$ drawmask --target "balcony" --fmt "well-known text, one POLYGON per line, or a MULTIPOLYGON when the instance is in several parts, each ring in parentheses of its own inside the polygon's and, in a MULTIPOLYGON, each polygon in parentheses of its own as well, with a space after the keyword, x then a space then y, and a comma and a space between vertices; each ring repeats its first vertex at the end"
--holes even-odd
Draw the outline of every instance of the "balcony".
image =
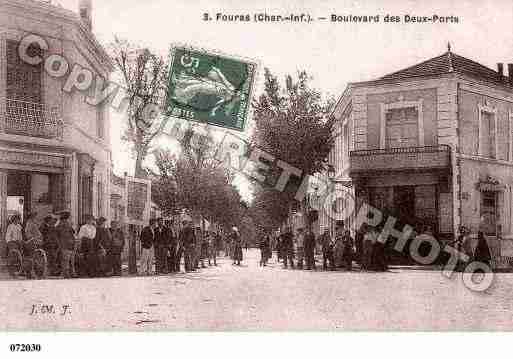
POLYGON ((59 113, 56 107, 49 107, 43 104, 11 99, 5 99, 4 121, 4 132, 8 134, 41 138, 48 139, 54 139, 62 141, 63 137, 63 122, 60 118, 59 113))
POLYGON ((350 168, 351 176, 373 172, 378 173, 392 171, 451 169, 450 151, 450 147, 446 145, 439 145, 437 146, 407 147, 401 148, 380 149, 352 151, 350 154, 350 168))

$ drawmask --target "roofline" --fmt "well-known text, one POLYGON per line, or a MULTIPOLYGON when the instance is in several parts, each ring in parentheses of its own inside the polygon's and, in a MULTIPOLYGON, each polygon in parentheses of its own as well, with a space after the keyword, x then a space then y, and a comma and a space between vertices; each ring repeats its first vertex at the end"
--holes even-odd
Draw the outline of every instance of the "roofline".
POLYGON ((114 63, 102 45, 98 41, 92 32, 92 31, 87 28, 81 19, 79 15, 71 10, 46 2, 34 0, 0 0, 0 4, 5 3, 15 7, 25 8, 29 7, 34 10, 44 13, 45 15, 59 18, 65 21, 73 23, 77 28, 79 32, 98 52, 92 55, 99 55, 102 61, 99 61, 100 65, 106 66, 108 72, 112 72, 116 69, 114 63))
POLYGON ((333 107, 333 108, 330 112, 330 117, 334 117, 335 112, 336 110, 339 106, 344 98, 346 98, 351 92, 353 87, 353 83, 348 83, 344 91, 339 98, 333 107))
POLYGON ((491 81, 482 77, 471 74, 467 72, 458 70, 454 70, 453 72, 446 72, 434 75, 426 76, 421 75, 417 76, 411 76, 400 79, 374 80, 358 82, 352 82, 347 85, 353 88, 380 85, 400 84, 405 82, 432 79, 442 78, 447 77, 462 76, 474 80, 476 80, 491 86, 495 86, 506 90, 510 92, 513 91, 513 84, 510 85, 506 77, 504 82, 495 81, 491 81))

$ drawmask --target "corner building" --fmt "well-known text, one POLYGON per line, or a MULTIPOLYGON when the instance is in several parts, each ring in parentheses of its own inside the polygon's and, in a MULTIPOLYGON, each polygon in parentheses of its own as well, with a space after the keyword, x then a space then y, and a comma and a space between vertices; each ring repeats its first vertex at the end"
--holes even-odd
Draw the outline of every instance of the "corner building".
POLYGON ((9 215, 17 212, 25 216, 30 212, 37 212, 39 221, 48 214, 64 210, 70 210, 72 223, 76 226, 83 222, 84 215, 104 216, 110 219, 110 175, 112 166, 108 106, 91 106, 85 102, 85 97, 92 94, 75 90, 69 93, 62 90, 64 83, 74 64, 79 64, 107 80, 113 69, 112 62, 92 33, 92 2, 81 0, 78 14, 47 2, 28 0, 0 0, 0 226, 2 234, 0 242, 0 252, 4 254, 4 235, 9 215), (43 63, 35 66, 26 63, 20 59, 17 49, 22 38, 30 34, 39 35, 49 43, 49 49, 43 53, 36 45, 28 50, 37 53, 44 58, 53 54, 61 55, 69 62, 68 74, 60 78, 51 77, 45 72, 43 63))
POLYGON ((507 64, 509 78, 504 75, 504 65, 499 63, 496 71, 452 52, 449 48, 446 53, 410 67, 368 82, 350 83, 336 105, 333 114, 337 121, 335 131, 339 134, 330 158, 338 177, 353 192, 358 207, 365 202, 398 219, 396 228, 401 229, 406 223, 418 228, 424 224, 432 225, 437 238, 443 241, 453 240, 458 233, 459 225, 470 227, 474 238, 481 229, 486 235, 496 266, 505 265, 509 258, 513 241, 513 65, 507 64))

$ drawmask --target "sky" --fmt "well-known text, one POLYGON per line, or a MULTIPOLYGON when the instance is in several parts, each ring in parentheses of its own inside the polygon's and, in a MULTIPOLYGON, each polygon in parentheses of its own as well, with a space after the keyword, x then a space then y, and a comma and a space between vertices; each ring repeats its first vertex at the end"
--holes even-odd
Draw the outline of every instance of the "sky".
MULTIPOLYGON (((453 52, 469 58, 495 69, 497 62, 513 63, 513 6, 510 0, 488 0, 472 1, 466 0, 396 1, 310 1, 276 0, 270 1, 222 0, 150 0, 146 1, 126 0, 93 1, 93 31, 101 43, 108 44, 116 35, 166 55, 172 43, 179 43, 222 52, 257 60, 262 70, 265 66, 280 77, 305 69, 313 76, 313 85, 327 95, 340 96, 348 83, 369 80, 439 55, 446 51, 449 41, 453 52), (310 14, 313 18, 326 17, 328 21, 315 21, 311 23, 282 23, 224 22, 215 20, 217 12, 227 15, 265 13, 269 15, 310 14), (383 17, 388 14, 404 19, 404 15, 417 16, 458 16, 458 23, 383 23, 383 17), (332 14, 343 15, 381 15, 380 24, 329 22, 332 14), (203 21, 203 13, 209 13, 214 20, 203 21)), ((127 148, 118 135, 125 119, 114 114, 111 118, 113 160, 116 174, 133 173, 133 161, 127 159, 129 155, 127 148)), ((251 188, 248 181, 240 176, 235 180, 244 198, 250 199, 251 188)), ((78 11, 78 0, 52 0, 68 9, 78 11)), ((263 78, 261 71, 257 80, 260 86, 263 78)), ((257 85, 256 94, 262 88, 257 85)))

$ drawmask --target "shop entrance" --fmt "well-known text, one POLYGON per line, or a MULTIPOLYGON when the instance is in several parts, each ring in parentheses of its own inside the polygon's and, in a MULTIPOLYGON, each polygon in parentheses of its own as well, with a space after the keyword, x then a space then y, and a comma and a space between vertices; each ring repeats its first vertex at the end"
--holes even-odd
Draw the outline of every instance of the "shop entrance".
MULTIPOLYGON (((396 219, 395 228, 401 230, 406 225, 413 227, 417 231, 421 231, 425 225, 430 226, 436 238, 438 228, 437 205, 437 185, 409 185, 407 186, 399 186, 373 187, 369 188, 369 197, 370 205, 380 210, 383 215, 383 220, 382 224, 384 224, 388 217, 392 216, 396 219)), ((389 256, 390 264, 401 265, 407 265, 415 264, 409 255, 408 244, 405 248, 404 253, 398 253, 391 249, 396 241, 390 238, 389 248, 388 252, 389 256)))
POLYGON ((7 214, 9 219, 14 214, 18 214, 22 217, 22 221, 25 221, 29 213, 36 212, 39 222, 45 216, 54 212, 63 199, 63 189, 61 185, 62 174, 52 174, 36 172, 14 171, 8 171, 7 176, 7 214))

